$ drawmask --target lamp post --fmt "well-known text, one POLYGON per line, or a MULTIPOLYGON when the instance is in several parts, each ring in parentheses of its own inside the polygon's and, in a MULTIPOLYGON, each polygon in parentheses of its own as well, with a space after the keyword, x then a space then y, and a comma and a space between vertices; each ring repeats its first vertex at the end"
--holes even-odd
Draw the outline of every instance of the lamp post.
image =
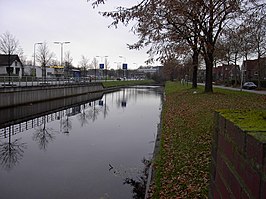
POLYGON ((54 44, 60 44, 61 46, 61 61, 60 65, 63 66, 63 46, 64 44, 68 44, 71 42, 66 41, 64 42, 54 42, 54 44))

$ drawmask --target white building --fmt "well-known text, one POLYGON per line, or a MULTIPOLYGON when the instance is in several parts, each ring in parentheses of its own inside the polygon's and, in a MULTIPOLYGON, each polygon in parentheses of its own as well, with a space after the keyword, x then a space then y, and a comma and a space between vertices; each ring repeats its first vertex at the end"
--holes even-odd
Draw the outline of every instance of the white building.
POLYGON ((24 72, 24 68, 22 63, 19 58, 18 55, 10 55, 0 54, 0 77, 1 75, 5 75, 5 76, 9 74, 8 72, 10 69, 10 75, 13 76, 17 76, 22 77, 24 72))

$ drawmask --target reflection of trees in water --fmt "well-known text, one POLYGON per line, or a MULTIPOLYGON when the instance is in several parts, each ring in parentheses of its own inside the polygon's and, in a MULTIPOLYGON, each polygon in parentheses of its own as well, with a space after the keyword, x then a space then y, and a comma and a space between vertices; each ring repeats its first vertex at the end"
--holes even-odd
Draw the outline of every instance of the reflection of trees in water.
POLYGON ((81 112, 78 116, 78 120, 80 121, 81 125, 81 127, 86 126, 89 122, 88 123, 88 118, 86 112, 86 108, 87 104, 83 104, 82 106, 81 104, 81 112))
POLYGON ((72 122, 69 116, 68 110, 70 109, 68 109, 66 110, 66 114, 65 116, 61 118, 60 123, 60 131, 67 135, 69 134, 70 130, 72 130, 72 122))
POLYGON ((54 130, 51 128, 47 128, 46 125, 46 116, 44 116, 42 117, 43 127, 41 126, 37 129, 36 130, 33 135, 33 140, 37 142, 38 142, 39 146, 40 149, 45 151, 46 150, 49 143, 55 139, 54 130))
POLYGON ((113 165, 109 164, 109 171, 113 173, 115 176, 119 176, 123 178, 123 184, 125 184, 130 185, 133 189, 132 191, 134 199, 141 199, 145 198, 145 194, 146 188, 149 172, 149 170, 151 162, 148 160, 144 158, 143 158, 142 162, 144 165, 144 169, 141 171, 138 170, 140 169, 129 169, 125 170, 122 168, 115 168, 113 165), (126 176, 130 176, 131 177, 126 177, 126 176))
POLYGON ((18 164, 21 159, 22 159, 24 151, 27 147, 26 143, 22 143, 21 141, 21 137, 20 139, 15 139, 12 143, 11 138, 11 132, 9 132, 8 142, 0 142, 0 159, 2 167, 6 169, 7 170, 11 170, 14 166, 18 164))
MULTIPOLYGON (((82 105, 81 108, 81 112, 78 116, 78 120, 80 121, 82 127, 88 124, 90 120, 93 122, 97 119, 99 115, 102 111, 102 108, 98 106, 96 106, 96 101, 86 104, 82 105)), ((107 108, 105 111, 107 110, 108 112, 107 108)))

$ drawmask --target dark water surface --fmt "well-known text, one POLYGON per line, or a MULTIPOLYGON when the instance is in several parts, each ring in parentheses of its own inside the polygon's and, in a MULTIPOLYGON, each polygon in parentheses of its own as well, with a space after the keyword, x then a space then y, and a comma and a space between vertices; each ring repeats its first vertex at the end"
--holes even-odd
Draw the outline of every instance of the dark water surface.
POLYGON ((151 159, 157 132, 157 126, 160 121, 162 91, 159 87, 149 88, 140 87, 124 89, 120 91, 103 95, 98 100, 85 102, 48 112, 23 121, 23 118, 18 118, 14 121, 5 122, 13 125, 5 126, 0 120, 0 167, 0 199, 95 199, 110 198, 115 199, 140 198, 135 188, 146 180, 141 179, 146 162, 151 159))

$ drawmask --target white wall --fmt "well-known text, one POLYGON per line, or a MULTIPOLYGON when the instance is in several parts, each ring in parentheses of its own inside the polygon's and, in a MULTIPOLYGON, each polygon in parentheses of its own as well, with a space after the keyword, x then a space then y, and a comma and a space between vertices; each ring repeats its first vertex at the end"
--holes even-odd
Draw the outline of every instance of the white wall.
MULTIPOLYGON (((42 77, 42 68, 38 66, 36 66, 36 77, 42 77)), ((46 68, 46 77, 51 77, 51 76, 47 74, 54 74, 54 68, 46 68)))
MULTIPOLYGON (((19 77, 22 77, 22 66, 20 62, 18 62, 14 61, 11 65, 10 67, 13 68, 13 74, 11 74, 11 76, 15 74, 16 74, 16 68, 19 68, 19 77)), ((0 69, 0 75, 7 75, 6 67, 7 68, 9 66, 1 66, 0 69)))

